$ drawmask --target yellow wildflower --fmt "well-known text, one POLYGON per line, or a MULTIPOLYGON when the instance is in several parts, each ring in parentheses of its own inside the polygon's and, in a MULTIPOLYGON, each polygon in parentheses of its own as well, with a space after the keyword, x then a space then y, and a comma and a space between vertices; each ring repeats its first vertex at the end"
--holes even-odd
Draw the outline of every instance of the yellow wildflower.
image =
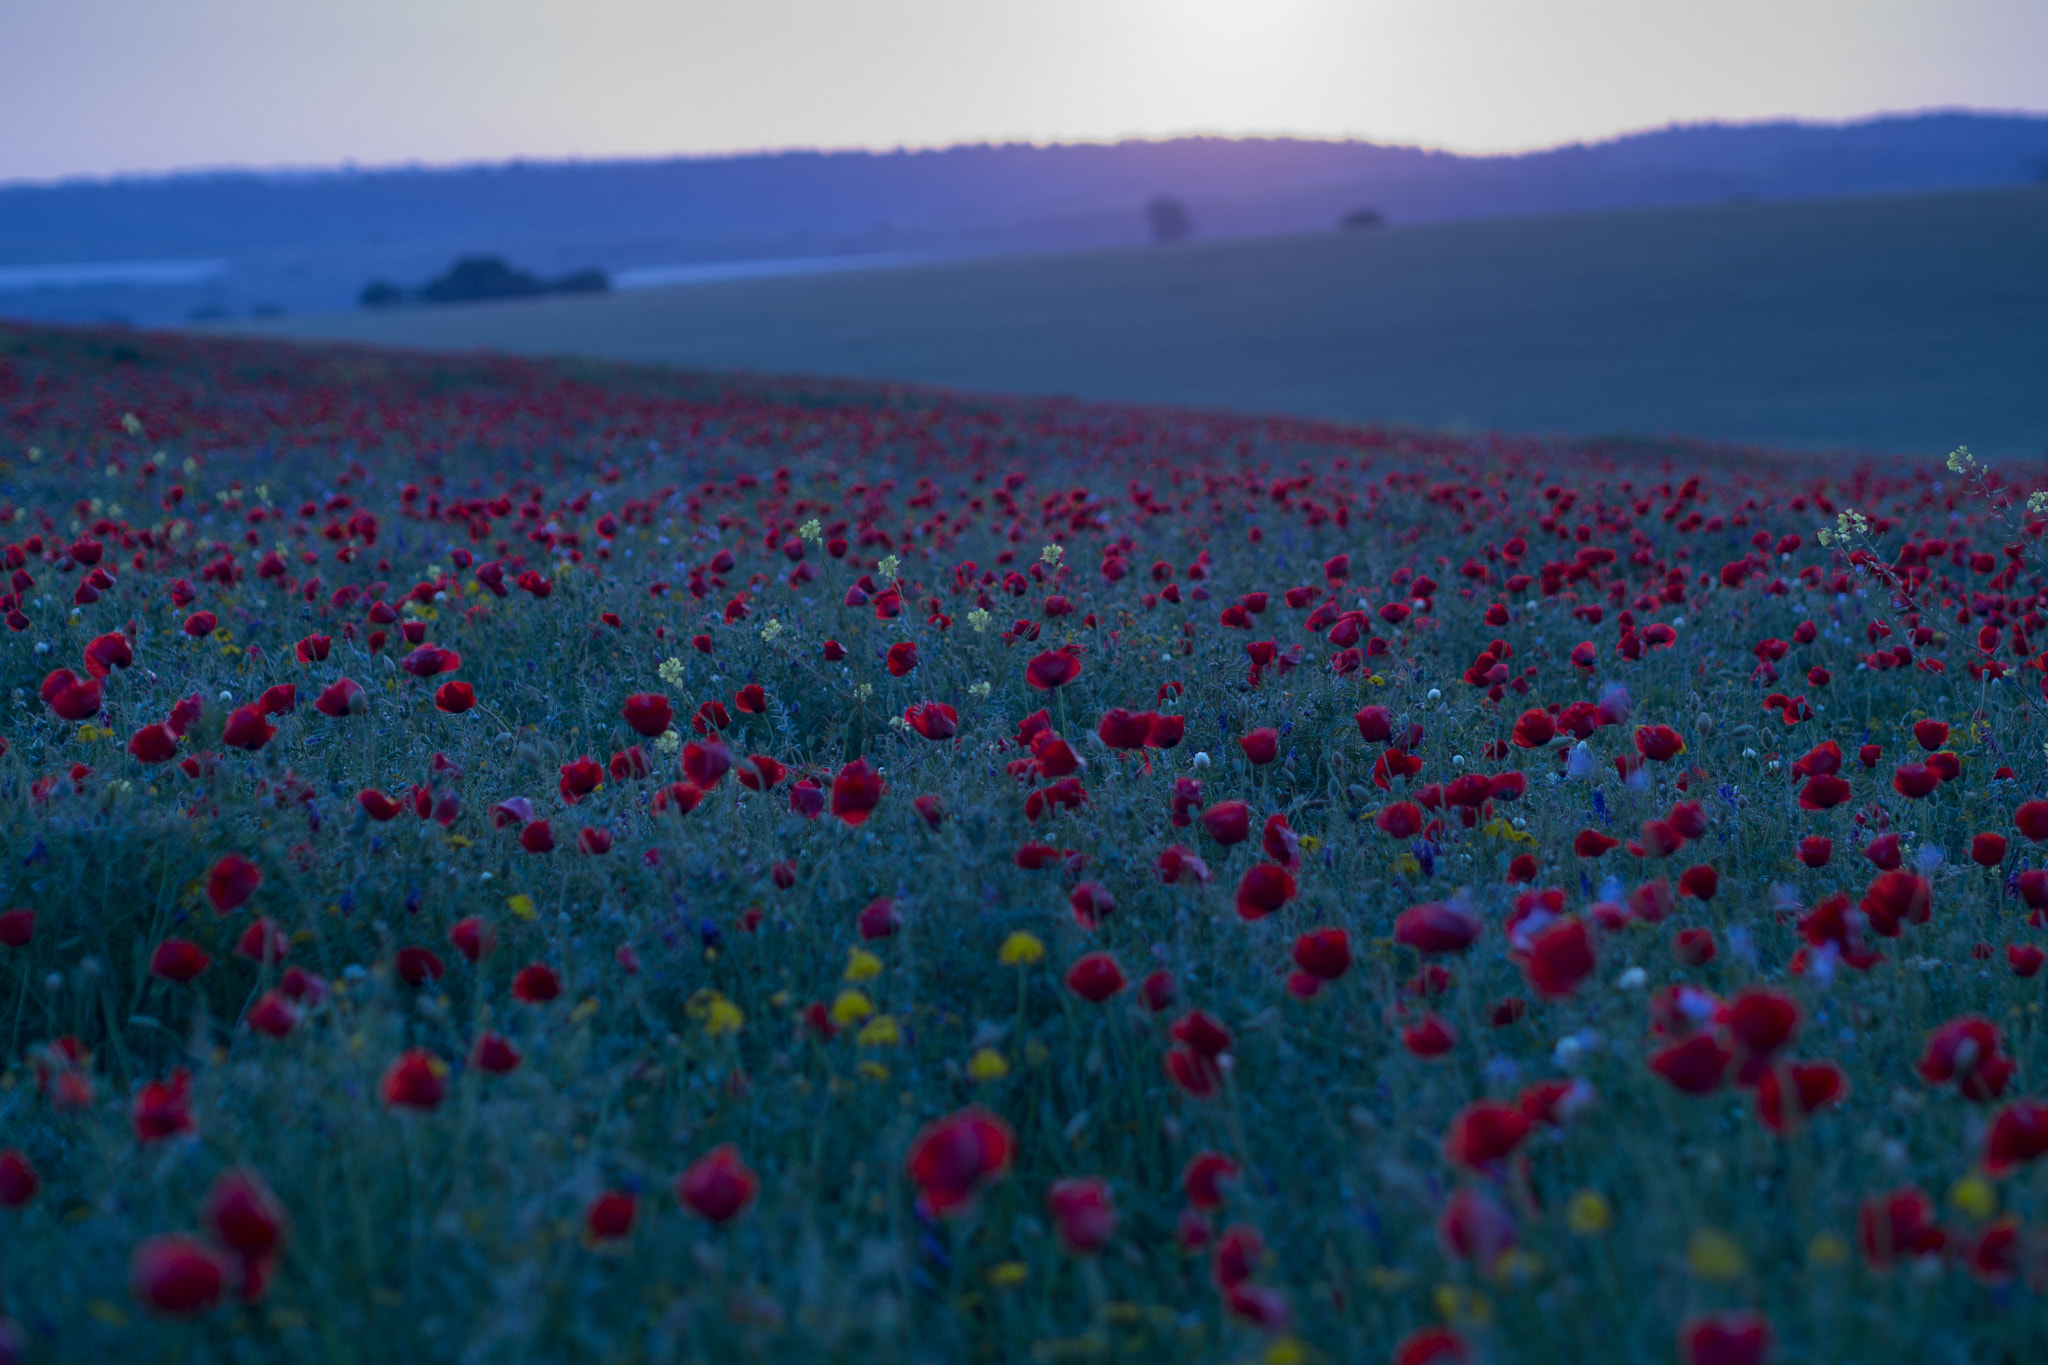
POLYGON ((1041 941, 1031 934, 1022 930, 1012 932, 1004 941, 999 951, 999 962, 1006 966, 1025 966, 1034 965, 1042 961, 1045 955, 1045 948, 1041 941))
POLYGON ((1742 1249, 1728 1234, 1712 1228, 1703 1228, 1692 1234, 1687 1247, 1688 1262, 1693 1274, 1700 1279, 1717 1282, 1737 1279, 1748 1273, 1748 1264, 1742 1249))
POLYGON ((830 1010, 830 1017, 837 1026, 846 1027, 866 1019, 874 1013, 874 1006, 867 996, 858 990, 848 989, 841 992, 835 999, 830 1010))

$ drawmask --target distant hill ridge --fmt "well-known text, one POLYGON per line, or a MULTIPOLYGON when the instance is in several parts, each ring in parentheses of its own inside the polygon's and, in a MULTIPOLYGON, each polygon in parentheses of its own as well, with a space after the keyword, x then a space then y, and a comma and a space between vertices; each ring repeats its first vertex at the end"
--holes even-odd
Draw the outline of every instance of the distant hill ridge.
POLYGON ((235 313, 261 304, 290 310, 347 307, 369 277, 426 278, 463 253, 488 252, 544 274, 594 263, 609 271, 696 262, 895 253, 1021 253, 1119 245, 1145 239, 1144 204, 1162 194, 1186 204, 1197 238, 1334 230, 1345 214, 1374 209, 1393 224, 1745 199, 1770 200, 2010 185, 2048 179, 2048 116, 1943 111, 1839 123, 1691 124, 1519 155, 1475 156, 1358 141, 1192 138, 1098 144, 978 145, 898 152, 801 152, 635 161, 525 162, 445 168, 213 173, 0 187, 0 268, 74 262, 222 258, 227 269, 190 286, 21 289, 0 292, 0 313, 173 321, 199 306, 235 313))

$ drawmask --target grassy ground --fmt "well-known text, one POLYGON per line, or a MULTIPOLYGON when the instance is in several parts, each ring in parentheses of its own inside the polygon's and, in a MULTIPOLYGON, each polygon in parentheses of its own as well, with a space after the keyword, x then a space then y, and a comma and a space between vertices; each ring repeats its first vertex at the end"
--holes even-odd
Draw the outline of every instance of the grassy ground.
POLYGON ((1940 455, 1956 443, 2008 457, 2048 452, 2048 189, 1636 212, 934 266, 830 277, 772 280, 432 312, 291 318, 248 326, 283 336, 352 338, 386 344, 587 355, 698 366, 914 380, 996 392, 1063 394, 1114 401, 1189 403, 1360 420, 1528 432, 1667 432, 1783 446, 1940 455))
POLYGON ((0 1360, 186 1362, 1392 1362, 1396 1365, 1754 1365, 1799 1362, 2030 1362, 2048 1331, 2048 1034, 2043 1025, 2045 494, 1971 465, 1870 468, 1677 446, 1468 439, 1158 409, 968 399, 947 393, 115 334, 0 329, 0 907, 0 1360))

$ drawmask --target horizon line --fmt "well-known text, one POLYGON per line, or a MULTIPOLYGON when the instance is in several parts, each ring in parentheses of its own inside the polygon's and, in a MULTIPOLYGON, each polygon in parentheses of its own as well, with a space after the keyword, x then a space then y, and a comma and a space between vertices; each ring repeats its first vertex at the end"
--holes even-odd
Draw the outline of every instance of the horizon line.
POLYGON ((738 148, 721 151, 634 155, 514 156, 438 162, 418 160, 361 164, 347 158, 338 163, 197 164, 175 169, 0 179, 0 191, 148 185, 179 181, 240 178, 294 180, 479 171, 709 163, 789 157, 914 156, 980 149, 1110 148, 1135 144, 1160 145, 1186 141, 1292 142, 1366 146, 1472 160, 1506 160, 1609 145, 1658 134, 1697 129, 1846 128, 1935 117, 2011 118, 2048 121, 2048 109, 2002 108, 1964 105, 1938 105, 1888 110, 1841 118, 1813 118, 1790 115, 1743 119, 1680 119, 1603 136, 1501 150, 1465 150, 1453 146, 1378 140, 1363 134, 1189 131, 1166 134, 1106 136, 1098 138, 992 138, 888 146, 828 145, 738 148))

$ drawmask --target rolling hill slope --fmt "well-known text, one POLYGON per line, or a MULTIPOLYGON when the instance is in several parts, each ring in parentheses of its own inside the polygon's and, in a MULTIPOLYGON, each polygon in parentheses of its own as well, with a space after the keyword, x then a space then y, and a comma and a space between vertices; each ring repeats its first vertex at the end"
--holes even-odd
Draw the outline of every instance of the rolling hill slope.
POLYGON ((1511 431, 1676 433, 1780 445, 1930 454, 1964 442, 1985 455, 2040 457, 2048 447, 2048 190, 2018 189, 1919 196, 1659 210, 1448 224, 1367 234, 1245 240, 654 289, 605 297, 378 314, 353 313, 236 324, 248 332, 418 347, 586 355, 691 366, 886 378, 985 389, 1511 431))

